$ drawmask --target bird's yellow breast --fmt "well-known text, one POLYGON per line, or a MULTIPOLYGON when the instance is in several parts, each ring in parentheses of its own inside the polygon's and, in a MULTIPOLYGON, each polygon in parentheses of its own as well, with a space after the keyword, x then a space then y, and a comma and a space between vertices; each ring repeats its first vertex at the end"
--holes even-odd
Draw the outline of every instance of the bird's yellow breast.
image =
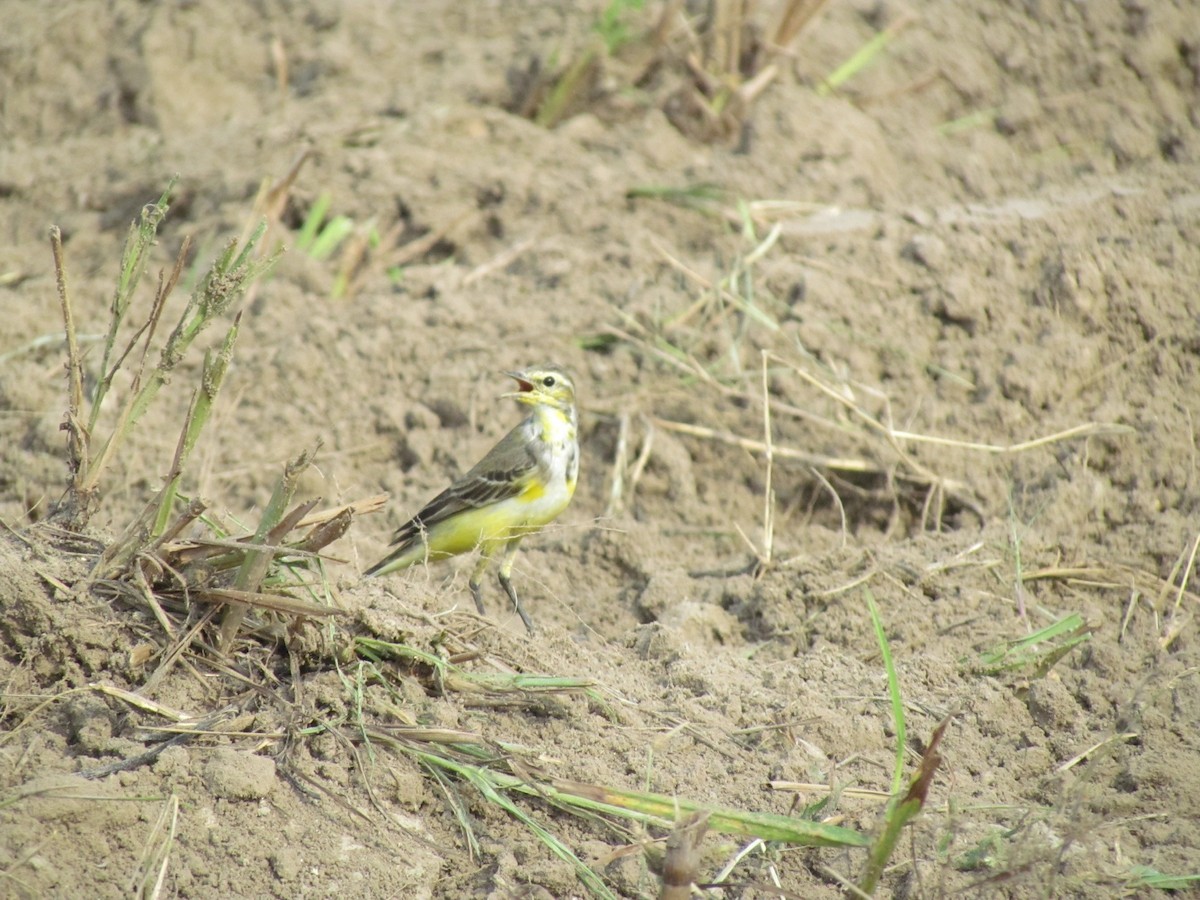
POLYGON ((535 420, 539 431, 538 437, 544 442, 554 447, 559 447, 574 442, 576 438, 576 429, 574 423, 562 411, 549 407, 540 407, 535 420))

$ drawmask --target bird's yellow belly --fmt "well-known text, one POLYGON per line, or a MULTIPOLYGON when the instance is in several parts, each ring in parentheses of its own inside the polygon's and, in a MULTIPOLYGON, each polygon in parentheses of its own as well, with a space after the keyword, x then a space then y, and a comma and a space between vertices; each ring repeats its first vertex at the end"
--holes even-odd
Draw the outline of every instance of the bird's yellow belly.
POLYGON ((538 485, 513 498, 481 508, 462 512, 432 527, 427 536, 428 559, 434 560, 469 552, 483 544, 505 541, 513 537, 531 534, 553 521, 569 504, 572 495, 560 485, 556 491, 538 485))

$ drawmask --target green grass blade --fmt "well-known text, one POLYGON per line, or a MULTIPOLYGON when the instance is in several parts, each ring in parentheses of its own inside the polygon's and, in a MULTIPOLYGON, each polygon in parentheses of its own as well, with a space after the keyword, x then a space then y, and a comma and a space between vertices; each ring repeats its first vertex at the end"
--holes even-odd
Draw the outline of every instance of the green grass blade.
POLYGON ((628 188, 624 196, 628 199, 653 199, 662 200, 684 208, 695 210, 708 215, 721 216, 723 207, 731 201, 728 194, 715 184, 702 183, 681 188, 651 185, 628 188))
POLYGON ((314 202, 296 237, 295 243, 296 249, 308 254, 316 239, 332 202, 332 196, 328 193, 321 193, 314 202))
POLYGON ((833 71, 817 88, 818 95, 826 96, 835 91, 852 78, 871 65, 891 41, 894 32, 890 29, 886 29, 879 32, 864 44, 847 60, 833 71))
POLYGON ((144 207, 138 223, 131 224, 122 258, 121 271, 111 304, 109 326, 97 382, 91 400, 91 409, 87 431, 94 434, 103 401, 111 385, 114 373, 109 371, 118 331, 124 320, 133 294, 145 269, 146 258, 155 241, 158 227, 169 210, 168 199, 178 180, 177 175, 170 179, 165 190, 157 201, 144 207))
POLYGON ((308 255, 315 260, 324 260, 334 253, 340 244, 354 231, 355 225, 352 219, 343 215, 334 217, 317 235, 307 250, 308 255))
POLYGON ((523 694, 581 691, 601 706, 607 706, 599 693, 594 690, 595 682, 589 678, 570 676, 551 676, 523 673, 472 672, 451 664, 438 655, 403 644, 359 636, 355 641, 355 652, 374 662, 387 658, 423 664, 434 670, 435 676, 444 689, 464 692, 525 693, 523 694))
POLYGON ((944 136, 948 136, 983 127, 992 127, 1000 111, 1000 107, 990 107, 978 110, 961 117, 941 123, 937 129, 938 133, 944 136))
POLYGON ((209 421, 217 396, 231 360, 239 329, 241 317, 239 313, 226 335, 219 350, 215 353, 206 352, 201 378, 201 385, 193 406, 189 413, 171 481, 165 486, 152 533, 154 537, 162 533, 171 514, 181 475, 181 471, 205 426, 209 421))
MULTIPOLYGON (((250 546, 266 544, 268 534, 279 524, 290 505, 298 484, 299 475, 308 468, 315 451, 306 451, 287 463, 257 526, 254 535, 249 542, 250 546)), ((271 554, 268 548, 260 551, 247 553, 234 580, 234 589, 246 591, 257 591, 269 563, 271 554)))
POLYGON ((857 886, 863 894, 872 895, 894 851, 904 827, 916 817, 924 807, 934 776, 942 761, 939 747, 950 719, 945 719, 938 725, 931 738, 918 770, 912 778, 904 794, 894 793, 885 810, 883 825, 870 847, 864 873, 857 886))
POLYGON ((83 490, 94 490, 102 472, 128 434, 148 409, 162 387, 168 383, 175 369, 198 334, 242 296, 253 280, 266 272, 279 258, 280 252, 258 262, 249 258, 249 252, 264 232, 265 224, 257 229, 235 260, 239 242, 233 239, 193 293, 178 322, 161 350, 159 362, 124 411, 116 427, 104 444, 82 486, 83 490))
MULTIPOLYGON (((298 484, 299 477, 307 468, 320 445, 319 441, 313 451, 305 451, 287 463, 251 540, 234 580, 234 590, 252 592, 257 592, 273 557, 273 550, 267 546, 257 550, 249 548, 266 544, 269 533, 278 525, 287 511, 298 484)), ((219 648, 223 651, 229 647, 239 630, 245 614, 245 608, 230 604, 225 607, 220 626, 219 648)))
POLYGON ((632 40, 632 31, 624 20, 627 12, 640 11, 644 8, 645 0, 610 0, 594 24, 594 29, 603 39, 607 52, 611 54, 632 40))
POLYGON ((621 341, 619 337, 610 333, 599 332, 590 334, 580 335, 575 338, 574 342, 576 346, 585 351, 603 354, 610 354, 621 341))
POLYGON ((1137 865, 1130 868, 1130 879, 1128 886, 1132 888, 1139 888, 1144 887, 1162 890, 1182 890, 1194 887, 1200 883, 1200 874, 1172 875, 1160 872, 1151 867, 1142 865, 1137 865))
POLYGON ((439 785, 463 834, 472 860, 477 860, 482 856, 482 851, 474 831, 469 812, 466 808, 454 785, 444 772, 437 766, 421 759, 421 765, 439 785))
POLYGON ((717 808, 704 804, 676 797, 558 780, 553 780, 550 786, 542 784, 532 787, 514 778, 512 787, 538 795, 552 798, 565 805, 583 808, 670 827, 680 813, 709 811, 709 829, 723 833, 751 837, 803 846, 853 847, 867 845, 868 839, 854 830, 783 815, 717 808))
POLYGON ((523 824, 540 839, 552 853, 572 865, 581 881, 595 896, 611 900, 617 900, 617 895, 611 891, 595 872, 578 858, 575 853, 539 822, 518 806, 497 787, 496 780, 498 773, 468 764, 460 763, 434 754, 418 753, 418 759, 427 766, 435 766, 455 773, 474 786, 487 801, 503 809, 523 824))
POLYGON ((898 792, 903 782, 903 773, 906 736, 906 722, 902 698, 894 662, 874 596, 870 589, 866 588, 864 593, 872 623, 885 667, 888 681, 888 688, 896 734, 896 758, 893 776, 892 793, 898 792))
POLYGON ((1046 627, 1023 637, 1005 642, 980 655, 978 668, 985 674, 996 675, 1008 672, 1032 669, 1031 677, 1044 677, 1051 667, 1078 645, 1091 639, 1091 630, 1079 613, 1072 613, 1046 627))
MULTIPOLYGON (((279 251, 262 259, 256 259, 257 248, 268 227, 267 221, 262 219, 244 243, 241 250, 233 264, 230 268, 236 272, 246 272, 241 280, 248 283, 267 273, 275 264, 283 251, 279 251)), ((237 247, 236 243, 232 243, 232 247, 237 247)))
POLYGON ((586 86, 588 74, 598 65, 602 47, 592 47, 582 53, 579 57, 553 85, 549 94, 540 106, 534 118, 536 124, 544 128, 552 128, 560 122, 573 101, 586 86))
POLYGON ((361 636, 357 636, 354 641, 355 651, 376 662, 388 658, 410 661, 420 662, 443 671, 448 664, 444 658, 433 653, 404 644, 361 636))

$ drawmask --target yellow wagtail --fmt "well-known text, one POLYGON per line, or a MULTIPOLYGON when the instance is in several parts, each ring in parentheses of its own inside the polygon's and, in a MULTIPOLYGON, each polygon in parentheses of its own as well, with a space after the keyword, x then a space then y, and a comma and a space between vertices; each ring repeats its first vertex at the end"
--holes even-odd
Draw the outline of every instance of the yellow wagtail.
POLYGON ((477 463, 397 530, 392 539, 393 551, 365 572, 367 578, 403 569, 420 562, 443 559, 479 548, 481 554, 468 582, 479 613, 485 613, 479 584, 497 548, 505 547, 498 579, 530 633, 534 628, 512 585, 511 573, 521 540, 553 521, 568 505, 575 491, 579 460, 575 395, 572 379, 559 366, 546 364, 507 374, 516 381, 518 390, 503 394, 531 407, 532 411, 477 463))

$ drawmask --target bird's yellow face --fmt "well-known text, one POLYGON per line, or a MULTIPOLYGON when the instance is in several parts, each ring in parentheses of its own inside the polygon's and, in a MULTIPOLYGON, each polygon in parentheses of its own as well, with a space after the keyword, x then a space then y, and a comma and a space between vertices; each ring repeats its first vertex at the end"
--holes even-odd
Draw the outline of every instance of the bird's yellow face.
POLYGON ((506 373, 517 382, 518 390, 509 392, 503 395, 529 405, 545 405, 567 412, 573 411, 575 404, 575 393, 572 379, 558 365, 538 365, 519 371, 506 373))

